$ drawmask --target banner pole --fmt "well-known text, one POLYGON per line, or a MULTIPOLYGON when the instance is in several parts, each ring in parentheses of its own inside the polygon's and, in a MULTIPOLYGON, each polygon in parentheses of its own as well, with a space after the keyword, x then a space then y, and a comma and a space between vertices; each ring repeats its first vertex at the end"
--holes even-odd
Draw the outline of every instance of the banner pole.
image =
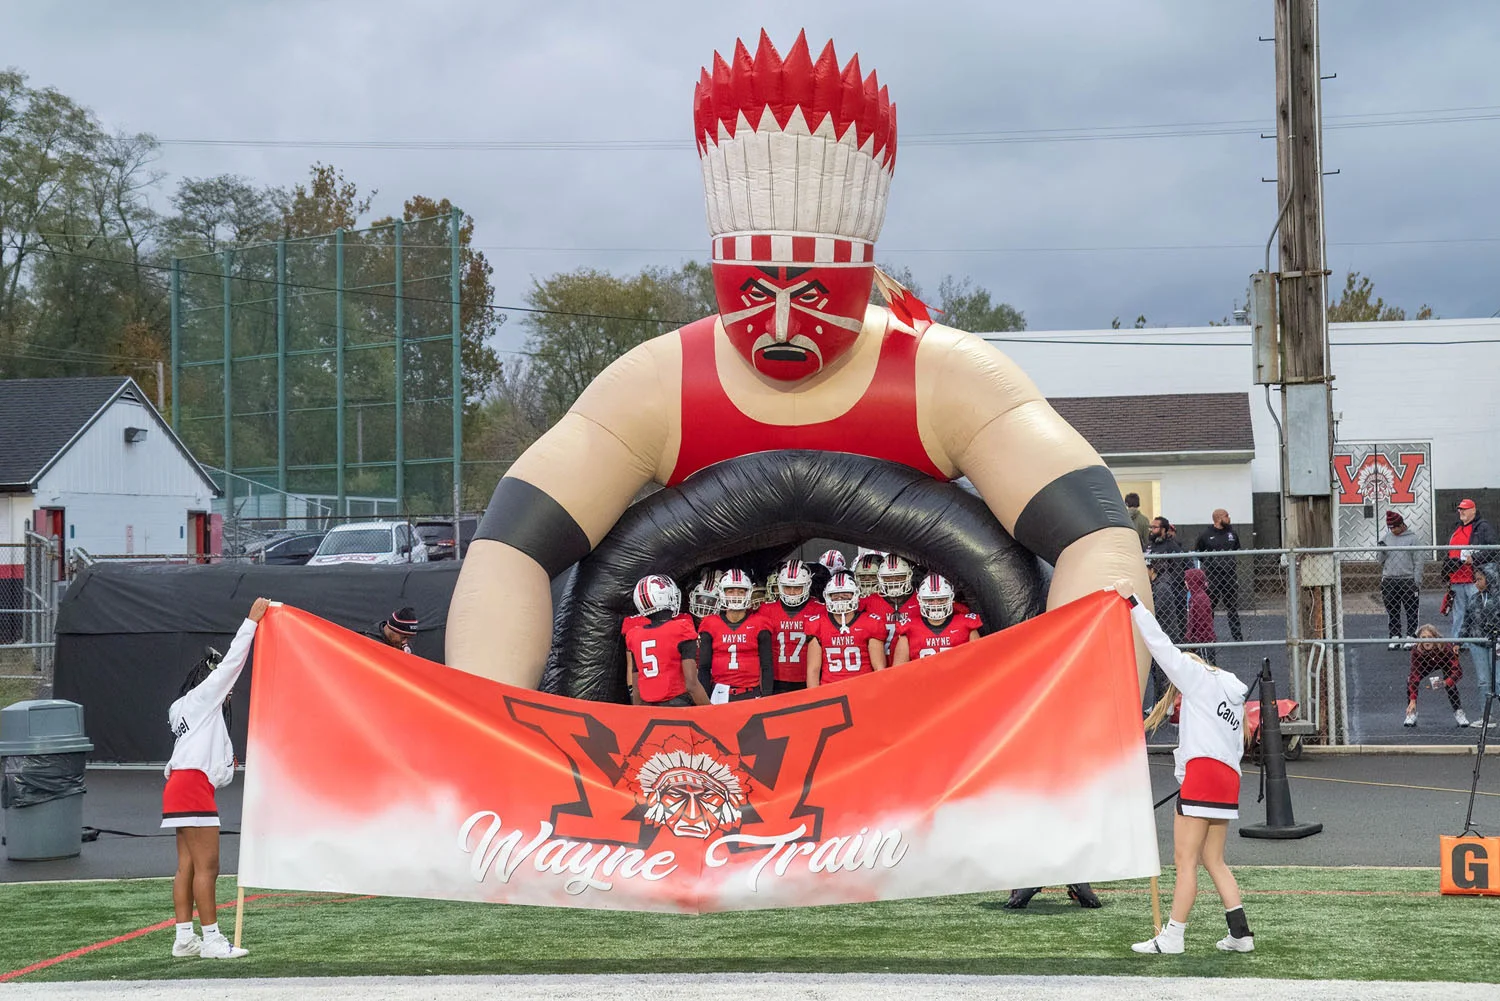
POLYGON ((1160 893, 1159 888, 1159 878, 1153 875, 1150 879, 1150 887, 1153 925, 1155 930, 1154 934, 1160 934, 1162 929, 1160 893))
POLYGON ((245 887, 240 883, 237 890, 235 925, 233 944, 238 949, 241 945, 245 900, 245 887))

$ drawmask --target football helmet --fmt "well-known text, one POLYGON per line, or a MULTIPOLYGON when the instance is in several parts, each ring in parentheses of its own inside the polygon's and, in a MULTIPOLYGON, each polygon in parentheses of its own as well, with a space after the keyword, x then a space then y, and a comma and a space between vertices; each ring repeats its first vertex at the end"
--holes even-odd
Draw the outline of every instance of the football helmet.
POLYGON ((688 595, 689 612, 698 619, 717 613, 721 607, 712 572, 705 571, 688 595))
POLYGON ((749 611, 752 607, 755 584, 752 578, 744 570, 732 569, 724 572, 718 581, 717 590, 722 609, 729 611, 749 611))
POLYGON ((825 587, 823 601, 830 613, 840 615, 851 615, 858 610, 860 601, 858 585, 854 577, 845 571, 837 571, 832 577, 825 587))
POLYGON ((764 590, 766 601, 770 602, 774 602, 778 600, 778 572, 772 572, 765 580, 764 590))
POLYGON ((847 569, 844 555, 840 550, 830 549, 820 556, 818 562, 832 573, 847 569))
POLYGON ((633 593, 633 599, 636 610, 641 615, 650 615, 664 611, 670 611, 674 616, 679 612, 681 603, 681 593, 675 582, 666 576, 653 574, 640 579, 635 586, 633 593))
POLYGON ((878 589, 881 594, 892 599, 904 599, 912 593, 912 566, 906 559, 895 553, 887 553, 883 559, 878 572, 878 589))
POLYGON ((857 558, 853 572, 861 597, 866 597, 876 592, 879 587, 879 576, 880 568, 884 559, 884 554, 873 551, 863 553, 857 558))
POLYGON ((951 583, 941 575, 933 573, 926 575, 917 591, 917 599, 922 616, 926 619, 934 621, 946 619, 953 613, 955 592, 951 583))
POLYGON ((807 602, 810 596, 812 583, 812 575, 808 567, 801 560, 790 560, 782 568, 774 580, 778 599, 786 608, 799 608, 807 602))

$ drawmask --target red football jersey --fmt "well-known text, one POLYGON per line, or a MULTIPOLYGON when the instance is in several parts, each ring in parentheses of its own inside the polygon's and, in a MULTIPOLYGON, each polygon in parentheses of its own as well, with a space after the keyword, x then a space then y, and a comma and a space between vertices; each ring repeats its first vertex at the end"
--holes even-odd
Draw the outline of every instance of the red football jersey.
POLYGON ((815 636, 820 623, 827 617, 826 609, 819 601, 809 600, 798 608, 788 609, 779 602, 769 602, 761 606, 758 613, 772 634, 773 676, 775 680, 801 683, 807 681, 806 641, 815 636))
POLYGON ((878 593, 867 596, 862 600, 859 610, 860 615, 872 613, 878 615, 884 625, 885 652, 888 659, 893 655, 898 628, 904 614, 902 607, 892 603, 890 599, 878 593))
POLYGON ((712 645, 711 664, 711 677, 714 684, 724 683, 735 689, 746 689, 759 686, 762 680, 758 646, 759 634, 767 629, 766 620, 755 610, 739 623, 730 623, 719 613, 705 617, 698 626, 699 632, 708 634, 712 645))
POLYGON ((819 683, 826 685, 862 674, 873 673, 874 667, 869 655, 869 645, 872 640, 883 642, 886 635, 886 622, 878 612, 857 612, 847 625, 838 625, 832 615, 825 615, 819 623, 816 638, 820 645, 822 662, 819 683))
POLYGON ((969 641, 971 632, 981 628, 982 622, 979 616, 972 613, 954 613, 941 628, 936 628, 919 616, 906 618, 898 628, 898 635, 907 637, 909 655, 912 660, 929 657, 969 641))
POLYGON ((685 693, 686 687, 680 645, 689 642, 696 644, 698 635, 691 616, 680 614, 658 623, 652 623, 647 617, 635 616, 627 620, 628 627, 625 636, 626 649, 634 658, 636 670, 636 689, 642 701, 648 703, 664 702, 685 693))

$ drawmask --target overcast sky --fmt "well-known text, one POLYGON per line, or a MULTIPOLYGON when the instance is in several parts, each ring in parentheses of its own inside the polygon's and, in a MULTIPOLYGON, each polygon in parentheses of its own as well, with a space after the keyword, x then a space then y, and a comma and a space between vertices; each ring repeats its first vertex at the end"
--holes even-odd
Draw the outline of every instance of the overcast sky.
MULTIPOLYGON (((411 193, 450 198, 475 217, 501 303, 519 304, 532 278, 585 265, 620 272, 708 257, 701 184, 691 138, 690 97, 701 65, 766 26, 783 53, 803 26, 815 51, 831 35, 842 60, 854 53, 891 88, 903 138, 878 259, 909 268, 930 289, 947 273, 967 275, 1024 311, 1033 330, 1100 327, 1144 313, 1152 324, 1197 325, 1227 315, 1259 263, 1274 215, 1274 143, 1255 134, 1272 126, 1274 83, 1271 0, 1055 0, 1048 2, 591 3, 436 0, 24 2, 0 1, 0 60, 92 107, 107 127, 151 132, 166 141, 159 166, 173 178, 235 172, 265 183, 296 183, 314 158, 335 163, 364 189, 377 188, 376 212, 394 212, 411 193), (169 140, 654 140, 666 149, 438 150, 196 145, 169 140), (920 144, 920 135, 1055 130, 1055 137, 1181 124, 1233 134, 1055 141, 920 144)), ((1324 5, 1322 31, 1325 115, 1326 207, 1331 269, 1367 272, 1387 299, 1412 309, 1427 301, 1444 317, 1487 316, 1500 309, 1500 215, 1495 163, 1500 147, 1500 7, 1488 1, 1335 0, 1324 5), (1368 115, 1481 120, 1335 129, 1368 115)), ((503 343, 514 348, 526 332, 513 316, 503 343)))

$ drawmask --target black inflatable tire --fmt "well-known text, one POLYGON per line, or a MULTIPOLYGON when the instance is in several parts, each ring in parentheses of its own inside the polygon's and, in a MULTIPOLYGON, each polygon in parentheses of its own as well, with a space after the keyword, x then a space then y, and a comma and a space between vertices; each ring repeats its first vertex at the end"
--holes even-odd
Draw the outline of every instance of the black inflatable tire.
POLYGON ((1040 613, 1044 600, 1044 565, 1006 533, 979 497, 957 485, 938 481, 905 465, 848 454, 810 451, 777 451, 752 454, 707 467, 677 487, 661 490, 631 506, 591 554, 580 563, 556 608, 554 639, 542 690, 592 700, 625 701, 622 645, 618 633, 636 580, 651 572, 680 577, 699 566, 768 547, 791 547, 810 538, 832 538, 871 548, 896 551, 926 567, 960 582, 991 632, 1040 613))

